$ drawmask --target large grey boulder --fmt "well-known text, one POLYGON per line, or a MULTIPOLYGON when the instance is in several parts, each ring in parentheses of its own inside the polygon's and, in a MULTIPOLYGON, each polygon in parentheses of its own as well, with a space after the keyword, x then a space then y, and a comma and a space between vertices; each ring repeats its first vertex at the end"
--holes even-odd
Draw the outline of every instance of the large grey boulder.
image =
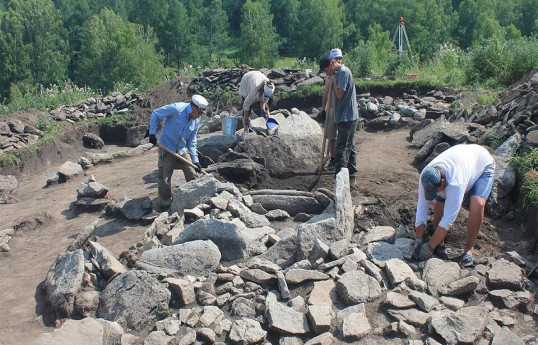
POLYGON ((342 239, 349 241, 352 235, 354 226, 354 218, 353 205, 350 190, 350 185, 349 172, 347 168, 342 168, 336 177, 335 188, 335 199, 336 229, 342 235, 342 239))
POLYGON ((67 319, 60 328, 54 330, 50 333, 42 333, 32 345, 70 345, 74 344, 81 345, 97 345, 120 344, 124 330, 117 322, 113 322, 102 319, 97 319, 89 317, 81 320, 77 320, 67 319))
POLYGON ((525 343, 515 334, 508 328, 506 327, 502 327, 501 329, 496 332, 495 333, 493 338, 491 342, 491 345, 524 345, 525 343))
POLYGON ((270 329, 279 333, 290 334, 307 334, 310 330, 306 315, 282 304, 276 301, 269 301, 267 304, 267 314, 268 324, 270 329))
POLYGON ((297 260, 301 260, 308 259, 309 255, 312 250, 317 239, 321 240, 323 243, 328 244, 344 239, 343 229, 336 229, 336 220, 333 214, 323 214, 312 218, 307 222, 297 226, 298 245, 297 256, 297 260))
POLYGON ((386 242, 380 241, 378 242, 373 242, 368 244, 366 250, 369 259, 379 266, 384 267, 386 261, 393 259, 397 259, 404 260, 404 255, 400 249, 395 245, 386 242))
POLYGON ((278 129, 278 134, 291 150, 293 163, 300 166, 316 163, 321 152, 321 148, 323 132, 319 124, 304 112, 300 110, 297 114, 293 113, 281 123, 278 129))
POLYGON ((286 266, 296 261, 297 253, 297 246, 298 240, 297 233, 294 229, 286 228, 277 233, 280 238, 280 240, 273 245, 260 255, 256 257, 263 260, 270 261, 274 263, 279 262, 284 262, 288 263, 286 266))
POLYGON ((514 187, 516 183, 516 173, 514 167, 510 165, 508 161, 504 159, 494 155, 495 163, 495 182, 496 187, 493 191, 497 199, 504 197, 511 192, 514 187))
POLYGON ((101 293, 99 304, 96 314, 97 317, 116 321, 121 320, 125 322, 126 326, 135 330, 139 331, 153 324, 160 315, 167 312, 171 294, 167 287, 145 271, 133 270, 120 275, 113 279, 105 288, 101 293))
POLYGON ((88 245, 91 254, 98 264, 100 270, 107 279, 117 274, 126 273, 126 268, 114 256, 108 249, 96 242, 90 241, 89 240, 88 245))
POLYGON ((226 153, 229 149, 233 149, 237 144, 239 140, 238 136, 232 135, 221 135, 217 134, 199 139, 197 143, 197 148, 201 153, 210 158, 216 162, 219 158, 221 156, 226 153))
POLYGON ((347 304, 355 304, 373 300, 381 295, 382 291, 381 287, 377 281, 369 275, 359 270, 344 273, 336 283, 336 291, 339 297, 347 304))
POLYGON ((230 199, 228 203, 227 210, 231 212, 235 216, 239 218, 247 227, 253 228, 257 228, 266 226, 270 226, 270 221, 263 215, 258 214, 253 212, 241 202, 235 199, 230 199))
POLYGON ((433 258, 427 261, 423 273, 423 279, 426 283, 429 291, 432 295, 436 296, 452 282, 458 280, 461 276, 461 270, 457 262, 445 262, 441 259, 433 258))
POLYGON ((148 129, 148 125, 140 125, 138 126, 134 126, 127 129, 126 134, 126 140, 125 145, 132 147, 136 147, 136 146, 140 145, 143 140, 148 129))
POLYGON ((84 273, 84 257, 82 249, 80 249, 70 252, 59 255, 48 273, 45 281, 44 288, 49 307, 53 315, 59 318, 67 318, 72 315, 74 308, 74 303, 76 295, 82 286, 84 273))
POLYGON ((464 308, 456 312, 446 312, 448 311, 433 312, 429 322, 434 331, 440 335, 445 340, 447 345, 466 344, 471 344, 480 337, 481 337, 487 324, 487 311, 483 308, 473 306, 464 308))
POLYGON ((503 259, 498 260, 493 263, 491 268, 487 272, 487 285, 491 290, 498 289, 502 289, 521 290, 523 286, 523 277, 521 268, 514 263, 508 261, 502 258, 503 259))
POLYGON ((126 200, 122 207, 122 212, 124 216, 128 219, 133 220, 138 220, 142 218, 146 214, 151 212, 152 208, 151 198, 150 200, 148 196, 139 198, 126 200))
POLYGON ((265 338, 267 332, 262 329, 260 323, 255 320, 247 318, 243 318, 235 321, 233 325, 229 335, 229 339, 234 343, 238 343, 247 345, 252 344, 256 344, 262 342, 265 338))
POLYGON ((63 164, 60 167, 58 171, 59 179, 60 182, 64 182, 71 178, 72 178, 78 175, 83 172, 82 165, 81 167, 78 163, 70 162, 72 161, 68 161, 63 164))
POLYGON ((85 133, 82 140, 84 145, 85 146, 90 148, 101 149, 104 147, 104 141, 98 135, 91 133, 85 133))
POLYGON ((452 141, 456 143, 460 143, 465 142, 469 139, 469 135, 466 124, 457 122, 455 123, 451 123, 444 120, 440 120, 434 122, 419 130, 414 133, 412 137, 413 137, 411 144, 417 147, 421 147, 425 144, 433 137, 438 135, 442 135, 446 141, 447 140, 452 141))
POLYGON ((265 137, 249 133, 244 138, 235 148, 236 152, 243 153, 249 157, 255 159, 256 157, 261 158, 265 161, 265 167, 270 174, 274 174, 290 172, 294 169, 294 164, 291 150, 280 136, 273 136, 265 137))
POLYGON ((212 197, 216 195, 217 189, 217 185, 220 183, 213 176, 208 174, 177 187, 172 189, 172 198, 171 211, 183 214, 184 209, 190 209, 202 203, 204 203, 212 197))
MULTIPOLYGON (((305 113, 299 111, 285 118, 274 115, 279 123, 278 136, 263 137, 258 135, 246 135, 244 139, 236 146, 236 151, 245 153, 250 157, 261 157, 265 159, 266 167, 271 174, 289 172, 297 168, 304 168, 304 166, 316 163, 321 151, 321 145, 323 133, 318 123, 305 113)), ((264 130, 264 120, 260 118, 252 121, 252 126, 256 128, 258 122, 262 124, 259 130, 264 130)))
POLYGON ((495 155, 504 159, 509 159, 515 155, 515 154, 518 150, 522 142, 522 138, 520 133, 516 133, 508 139, 496 149, 494 153, 495 155))
POLYGON ((360 240, 361 244, 365 245, 372 242, 384 241, 388 242, 392 242, 392 241, 397 230, 390 226, 377 226, 370 229, 362 236, 360 240))
POLYGON ((137 262, 137 265, 148 271, 158 273, 164 272, 167 273, 178 273, 184 275, 205 275, 213 272, 220 262, 221 254, 217 246, 212 241, 205 241, 197 240, 186 243, 178 244, 166 247, 148 250, 143 252, 140 258, 137 262))
POLYGON ((282 195, 252 195, 253 201, 262 205, 264 209, 269 210, 267 211, 278 209, 286 211, 292 216, 294 216, 302 212, 312 214, 319 214, 322 210, 322 205, 313 197, 298 195, 282 195))
POLYGON ((246 258, 258 253, 262 244, 261 239, 270 233, 275 231, 268 227, 264 228, 260 228, 257 234, 240 227, 237 223, 224 220, 212 219, 200 219, 187 227, 181 232, 173 244, 179 244, 197 240, 209 240, 215 244, 218 248, 224 261, 229 261, 246 258), (252 239, 252 235, 258 236, 252 239))

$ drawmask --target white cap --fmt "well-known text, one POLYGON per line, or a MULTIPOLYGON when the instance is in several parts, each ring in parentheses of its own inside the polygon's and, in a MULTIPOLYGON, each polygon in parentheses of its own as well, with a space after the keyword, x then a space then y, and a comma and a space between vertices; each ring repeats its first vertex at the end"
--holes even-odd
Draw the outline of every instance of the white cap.
POLYGON ((271 83, 272 87, 269 86, 267 82, 265 82, 264 86, 264 90, 263 103, 267 103, 272 96, 274 92, 275 88, 274 84, 271 83))
POLYGON ((202 96, 197 94, 192 96, 192 103, 201 109, 205 109, 208 105, 208 101, 202 96))
POLYGON ((344 57, 342 55, 342 51, 340 49, 336 48, 335 48, 330 51, 330 56, 333 58, 340 58, 344 57))

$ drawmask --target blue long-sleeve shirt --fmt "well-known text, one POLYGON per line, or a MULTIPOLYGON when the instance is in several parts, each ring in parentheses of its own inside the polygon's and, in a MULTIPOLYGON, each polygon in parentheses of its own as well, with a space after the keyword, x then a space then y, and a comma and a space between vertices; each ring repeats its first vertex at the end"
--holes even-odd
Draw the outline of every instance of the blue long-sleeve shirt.
POLYGON ((150 124, 149 135, 155 135, 157 131, 157 125, 164 117, 165 121, 160 135, 159 142, 164 146, 181 155, 188 151, 193 163, 199 163, 196 147, 197 143, 197 135, 200 122, 199 118, 192 118, 189 120, 189 114, 193 111, 190 103, 179 102, 163 106, 153 111, 150 118, 150 124))

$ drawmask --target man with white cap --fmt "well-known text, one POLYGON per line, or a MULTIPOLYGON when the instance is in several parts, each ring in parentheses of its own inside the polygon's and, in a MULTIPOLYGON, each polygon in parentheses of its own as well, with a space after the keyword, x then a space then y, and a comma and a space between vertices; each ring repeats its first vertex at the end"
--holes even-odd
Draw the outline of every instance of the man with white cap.
POLYGON ((153 111, 150 118, 149 139, 150 143, 155 145, 157 141, 156 135, 159 122, 164 119, 164 124, 159 139, 160 144, 181 156, 195 165, 196 169, 178 159, 163 149, 159 149, 158 171, 159 169, 158 182, 159 205, 163 211, 167 209, 171 206, 171 180, 174 169, 181 169, 185 176, 187 182, 196 178, 195 172, 201 173, 202 167, 199 162, 196 145, 197 145, 197 135, 200 123, 200 117, 204 112, 209 103, 202 95, 193 95, 189 103, 179 102, 163 106, 153 111))
MULTIPOLYGON (((335 95, 335 89, 333 86, 332 79, 330 76, 326 76, 325 85, 322 101, 322 118, 327 117, 327 128, 325 128, 326 133, 326 137, 329 141, 328 146, 328 150, 330 158, 329 164, 323 169, 325 170, 334 171, 336 165, 335 154, 335 149, 337 134, 337 130, 336 125, 334 122, 334 105, 330 108, 328 113, 326 112, 327 108, 327 104, 329 99, 334 99, 335 95)), ((343 58, 341 50, 337 48, 331 50, 329 55, 336 60, 341 62, 343 58)))
POLYGON ((335 111, 335 121, 337 128, 337 135, 335 151, 335 158, 336 162, 335 175, 343 168, 348 168, 351 187, 356 187, 356 180, 357 172, 355 145, 354 140, 357 124, 359 119, 357 106, 355 85, 351 71, 347 67, 342 64, 340 59, 336 59, 329 55, 324 55, 320 60, 320 69, 318 73, 324 72, 331 79, 335 89, 334 105, 335 111))
POLYGON ((467 227, 467 239, 463 254, 457 259, 461 267, 467 267, 473 265, 474 260, 472 253, 484 216, 484 209, 494 181, 495 161, 486 148, 475 144, 460 144, 450 148, 439 155, 423 169, 419 181, 416 223, 415 257, 422 261, 432 258, 434 249, 443 241, 450 227, 456 219, 465 196, 470 197, 469 216, 467 227), (423 244, 423 237, 427 223, 428 208, 432 202, 434 211, 433 220, 435 231, 429 242, 423 244))
POLYGON ((275 86, 269 79, 269 78, 259 71, 250 71, 243 75, 240 83, 238 92, 243 97, 243 124, 244 134, 248 133, 250 126, 250 114, 253 104, 259 101, 262 114, 261 115, 267 120, 269 116, 269 109, 271 104, 275 86))

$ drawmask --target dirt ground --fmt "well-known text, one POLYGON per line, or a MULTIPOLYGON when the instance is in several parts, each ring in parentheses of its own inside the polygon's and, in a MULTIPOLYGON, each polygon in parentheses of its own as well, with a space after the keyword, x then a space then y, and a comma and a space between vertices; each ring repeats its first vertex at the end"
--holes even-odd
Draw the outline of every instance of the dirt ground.
MULTIPOLYGON (((144 231, 148 225, 119 219, 105 219, 100 212, 86 213, 77 211, 72 205, 76 198, 76 190, 88 177, 81 175, 66 183, 44 188, 46 180, 55 173, 59 166, 51 165, 34 174, 19 176, 19 187, 16 192, 16 203, 0 206, 0 219, 1 229, 14 227, 18 229, 9 243, 12 251, 0 258, 0 345, 29 344, 42 333, 52 331, 52 326, 41 315, 40 285, 57 255, 62 253, 82 229, 98 218, 99 222, 95 233, 100 243, 112 251, 117 257, 131 245, 143 239, 144 231)), ((412 229, 418 177, 418 171, 411 165, 417 150, 410 146, 407 140, 409 129, 401 129, 396 131, 375 133, 357 132, 357 152, 359 172, 359 191, 353 193, 354 205, 367 198, 374 198, 374 204, 366 207, 365 216, 358 226, 365 228, 374 225, 394 225, 403 224, 412 229)), ((157 151, 153 149, 142 155, 115 161, 109 164, 95 166, 86 171, 84 175, 94 174, 98 182, 107 186, 111 197, 127 196, 133 198, 148 196, 153 200, 157 195, 157 151)), ((516 245, 525 236, 517 220, 506 222, 487 219, 480 237, 477 256, 497 254, 506 249, 507 243, 499 234, 511 234, 516 245)), ((311 172, 316 168, 307 166, 307 170, 281 179, 273 178, 265 187, 280 189, 306 189, 314 177, 311 172)), ((460 251, 465 234, 464 222, 467 211, 461 210, 458 223, 448 239, 448 245, 460 251)), ((317 187, 332 187, 334 180, 332 174, 324 174, 317 187)), ((115 146, 108 146, 104 149, 109 152, 125 149, 115 146)), ((181 172, 177 172, 176 183, 183 183, 181 172)), ((282 226, 275 223, 275 229, 282 226)))

